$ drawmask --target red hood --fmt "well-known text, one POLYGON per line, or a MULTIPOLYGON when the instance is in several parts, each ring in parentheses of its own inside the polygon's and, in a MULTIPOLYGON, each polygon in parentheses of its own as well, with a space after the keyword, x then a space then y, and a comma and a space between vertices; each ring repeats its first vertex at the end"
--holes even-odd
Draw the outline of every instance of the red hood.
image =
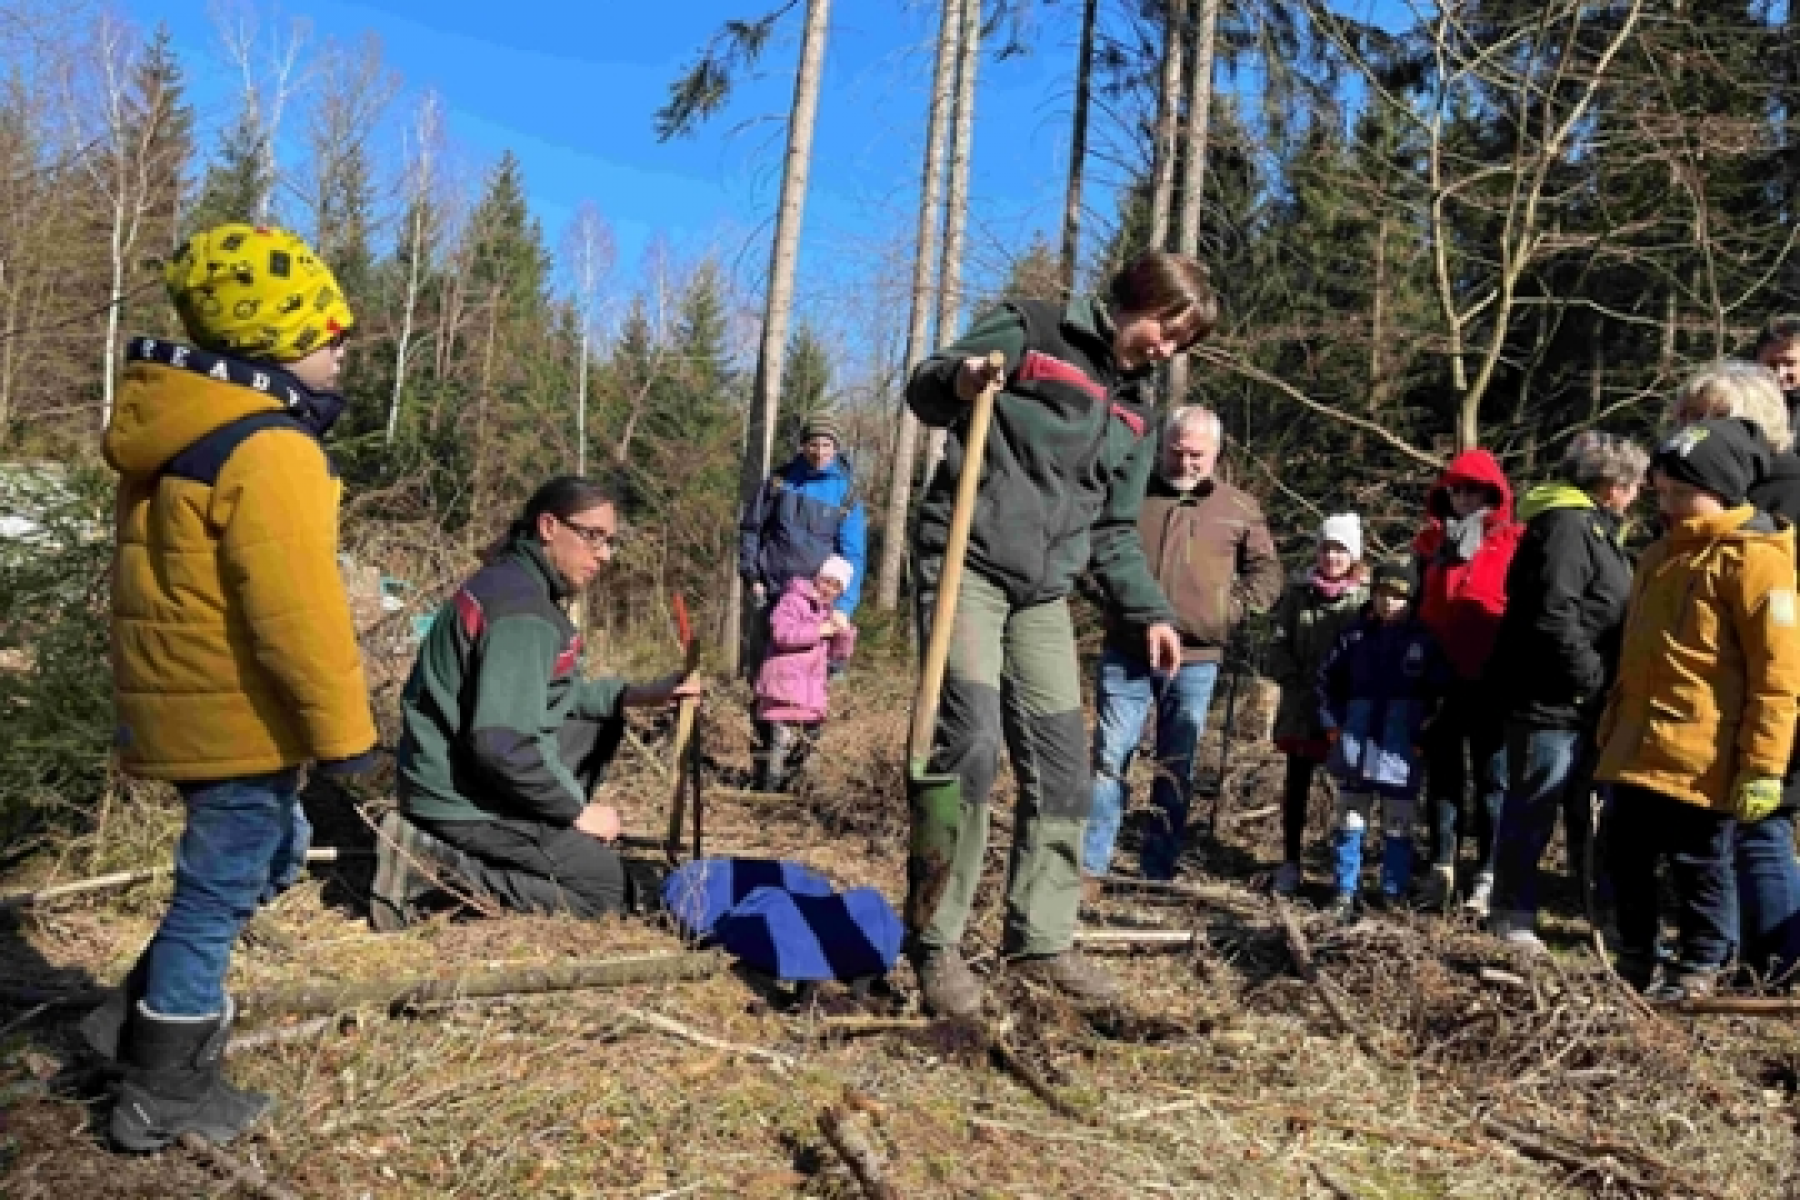
POLYGON ((1486 486, 1498 495, 1500 501, 1491 507, 1485 522, 1489 529, 1512 521, 1514 500, 1512 489, 1496 459, 1486 450, 1474 449, 1462 453, 1452 460, 1428 493, 1426 503, 1427 519, 1415 545, 1441 529, 1443 522, 1452 515, 1448 493, 1450 485, 1457 482, 1472 482, 1486 486))

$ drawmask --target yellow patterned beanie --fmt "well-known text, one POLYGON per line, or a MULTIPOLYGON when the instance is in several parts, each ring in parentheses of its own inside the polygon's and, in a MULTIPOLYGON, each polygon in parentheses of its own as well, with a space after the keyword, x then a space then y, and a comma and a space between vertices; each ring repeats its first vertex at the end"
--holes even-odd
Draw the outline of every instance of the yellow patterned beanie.
POLYGON ((288 362, 301 359, 354 327, 355 320, 334 275, 303 240, 285 230, 227 223, 195 234, 184 243, 165 268, 165 284, 190 337, 205 349, 246 357, 288 362))

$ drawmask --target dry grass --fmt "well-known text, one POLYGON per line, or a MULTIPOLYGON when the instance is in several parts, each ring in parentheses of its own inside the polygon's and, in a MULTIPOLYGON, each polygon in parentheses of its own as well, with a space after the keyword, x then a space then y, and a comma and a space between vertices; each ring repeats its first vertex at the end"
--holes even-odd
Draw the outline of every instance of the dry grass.
MULTIPOLYGON (((818 1109, 845 1098, 871 1112, 872 1140, 901 1196, 1492 1197, 1641 1194, 1627 1178, 1658 1194, 1760 1197, 1796 1195, 1795 1084, 1800 1042, 1788 1023, 1645 1018, 1573 944, 1543 963, 1517 961, 1471 926, 1408 916, 1381 917, 1348 929, 1308 923, 1314 954, 1375 1053, 1345 1037, 1292 965, 1263 898, 1247 887, 1230 905, 1168 905, 1112 896, 1101 907, 1107 922, 1204 929, 1197 953, 1113 959, 1131 989, 1131 1019, 1097 1025, 1002 972, 990 979, 990 1006, 1012 1045, 1085 1119, 1060 1118, 991 1061, 967 1031, 939 1026, 856 1038, 832 1031, 821 1018, 857 1007, 841 992, 794 1009, 769 985, 728 973, 700 982, 457 1005, 395 1019, 371 1014, 234 1056, 235 1077, 279 1097, 278 1114, 239 1151, 298 1194, 323 1197, 859 1196, 816 1126, 818 1109), (792 1073, 686 1041, 625 1015, 627 1007, 656 1011, 726 1041, 778 1050, 798 1062, 792 1073), (1589 1168, 1536 1162, 1483 1130, 1489 1116, 1537 1133, 1589 1168)), ((904 673, 866 670, 856 678, 796 796, 736 792, 749 772, 749 723, 738 694, 708 704, 709 844, 719 851, 800 856, 846 884, 874 883, 899 897, 904 835, 904 673)), ((361 868, 343 867, 290 892, 269 916, 291 948, 263 940, 239 950, 232 987, 452 972, 491 963, 677 950, 672 933, 642 922, 441 918, 397 936, 370 934, 355 904, 361 868)), ((1 1195, 40 1198, 227 1195, 229 1187, 182 1152, 124 1161, 99 1148, 93 1130, 104 1108, 55 1092, 22 1099, 5 1114, 1 1195)), ((116 978, 154 926, 163 893, 154 885, 105 902, 33 915, 7 944, 0 983, 116 978)), ((4 1088, 71 1058, 71 1029, 48 1012, 0 1035, 4 1088)), ((1273 858, 1271 820, 1228 823, 1223 843, 1188 868, 1243 882, 1273 858)), ((609 786, 640 829, 657 830, 668 785, 662 768, 632 749, 609 786)), ((1253 812, 1274 801, 1271 763, 1245 754, 1228 783, 1225 814, 1253 812)), ((990 887, 973 943, 991 951, 999 929, 990 887)), ((910 975, 902 968, 889 1009, 910 1005, 910 975)), ((325 842, 356 831, 324 811, 325 842)), ((992 852, 995 875, 1007 849, 1001 818, 992 852)), ((640 737, 653 755, 665 731, 646 726, 640 737)))

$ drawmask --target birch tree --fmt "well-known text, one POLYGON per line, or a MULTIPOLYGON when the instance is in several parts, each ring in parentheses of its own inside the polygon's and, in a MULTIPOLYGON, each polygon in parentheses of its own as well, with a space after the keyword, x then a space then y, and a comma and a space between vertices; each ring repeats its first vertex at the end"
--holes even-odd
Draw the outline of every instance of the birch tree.
POLYGON ((615 254, 613 234, 593 201, 582 201, 565 235, 563 251, 572 285, 578 324, 576 423, 576 474, 585 476, 587 467, 588 427, 588 394, 593 335, 602 284, 611 270, 615 254))
POLYGON ((108 272, 101 368, 101 428, 110 423, 115 397, 120 332, 135 255, 159 193, 157 185, 175 166, 168 156, 182 149, 167 136, 177 120, 175 101, 163 76, 144 76, 139 69, 142 45, 135 31, 112 13, 103 13, 92 30, 92 59, 85 70, 66 77, 66 109, 73 123, 70 132, 73 147, 88 147, 77 157, 107 217, 108 272), (140 83, 149 90, 138 94, 133 83, 140 83))
POLYGON ((239 107, 234 136, 243 140, 242 151, 254 157, 256 168, 248 210, 228 217, 264 225, 272 221, 276 188, 281 177, 278 140, 287 109, 306 83, 303 55, 310 36, 310 24, 297 18, 272 35, 265 50, 262 45, 261 19, 254 5, 247 0, 221 0, 211 11, 224 56, 239 80, 239 107))
POLYGON ((395 439, 411 362, 424 283, 431 269, 432 249, 438 239, 439 206, 437 201, 438 165, 442 150, 441 98, 434 90, 422 96, 415 115, 405 135, 403 176, 406 199, 400 250, 405 270, 399 329, 396 340, 394 375, 385 428, 385 442, 391 446, 395 439))

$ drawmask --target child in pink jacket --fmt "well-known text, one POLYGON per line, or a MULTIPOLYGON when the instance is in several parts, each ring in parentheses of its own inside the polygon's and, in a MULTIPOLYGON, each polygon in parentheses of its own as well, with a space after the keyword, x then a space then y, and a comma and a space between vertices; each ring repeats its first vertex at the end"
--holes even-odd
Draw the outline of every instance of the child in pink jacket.
POLYGON ((782 791, 828 713, 827 676, 830 663, 846 661, 853 649, 855 629, 833 605, 852 579, 853 567, 845 558, 830 555, 812 579, 793 578, 770 615, 768 652, 756 678, 757 720, 762 743, 757 758, 755 788, 762 791, 782 791))

